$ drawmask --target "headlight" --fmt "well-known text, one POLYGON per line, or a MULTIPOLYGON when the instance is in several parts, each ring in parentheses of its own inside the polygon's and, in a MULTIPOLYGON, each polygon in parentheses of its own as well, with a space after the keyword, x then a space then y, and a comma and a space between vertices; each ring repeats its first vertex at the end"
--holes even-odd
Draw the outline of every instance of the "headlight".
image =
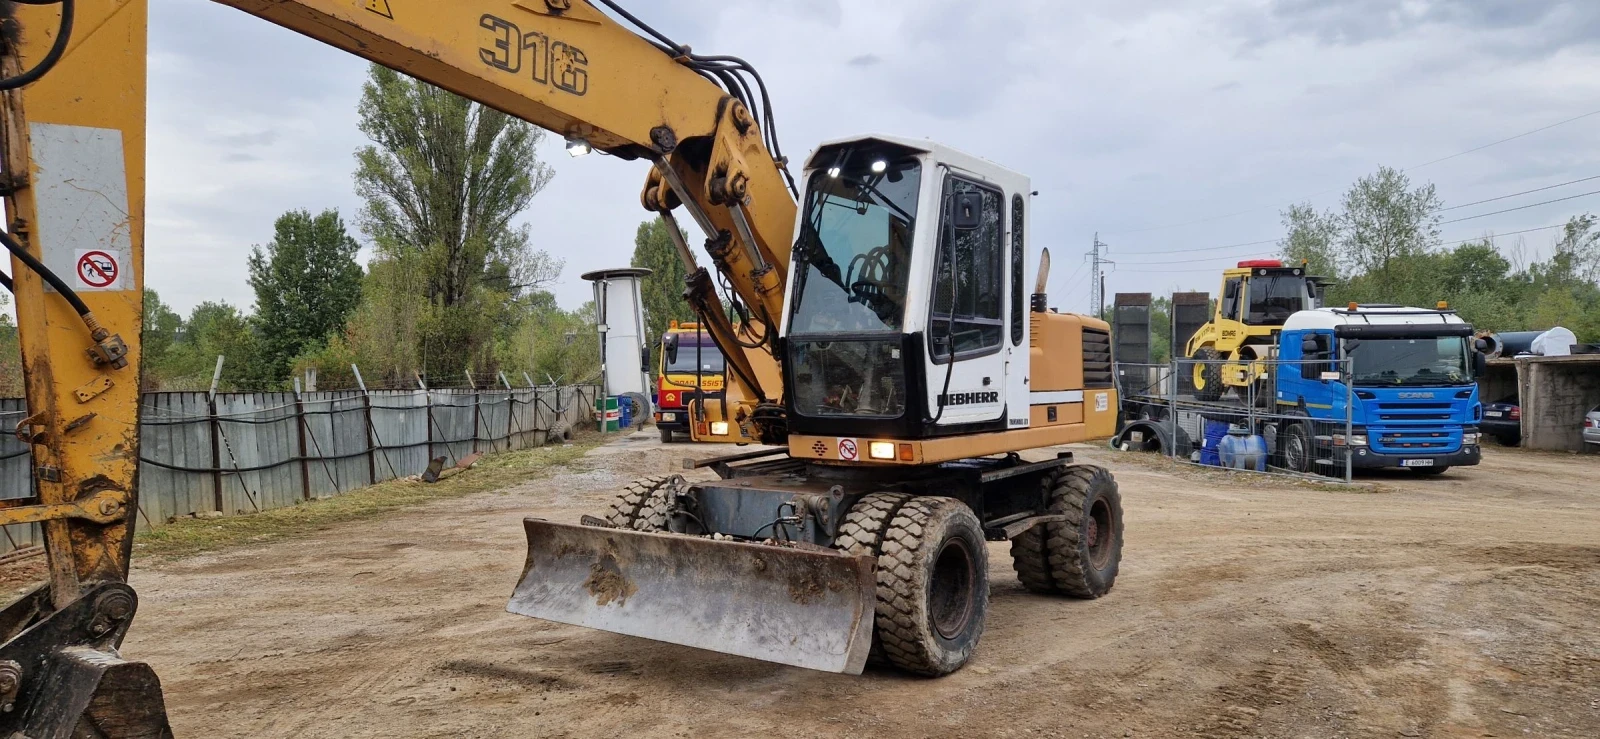
POLYGON ((729 424, 726 422, 714 422, 710 424, 711 435, 716 436, 727 436, 729 433, 729 424))
POLYGON ((869 443, 869 455, 871 459, 892 460, 895 458, 895 444, 891 442, 874 441, 869 443))
POLYGON ((1463 444, 1468 445, 1475 445, 1479 443, 1480 433, 1463 433, 1463 444))
MULTIPOLYGON (((1354 446, 1363 447, 1368 445, 1368 440, 1366 434, 1354 434, 1349 437, 1349 446, 1354 446)), ((1334 446, 1346 446, 1346 438, 1344 434, 1333 434, 1332 438, 1334 446)))

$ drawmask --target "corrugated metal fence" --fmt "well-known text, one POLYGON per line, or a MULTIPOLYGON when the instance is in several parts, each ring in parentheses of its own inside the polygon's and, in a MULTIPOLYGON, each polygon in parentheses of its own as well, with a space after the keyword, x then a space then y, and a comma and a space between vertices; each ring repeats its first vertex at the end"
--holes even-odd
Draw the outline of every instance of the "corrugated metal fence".
MULTIPOLYGON (((541 446, 553 435, 591 421, 597 387, 575 386, 498 390, 395 390, 294 393, 220 393, 212 400, 204 393, 147 393, 142 400, 139 527, 156 527, 178 517, 217 511, 230 515, 293 505, 424 472, 432 458, 444 457, 450 464, 473 452, 496 452, 541 446)), ((0 434, 0 500, 31 497, 31 453, 11 433, 0 434)), ((0 527, 0 553, 41 543, 36 525, 0 527)), ((26 413, 22 399, 0 399, 0 430, 10 430, 26 413)))

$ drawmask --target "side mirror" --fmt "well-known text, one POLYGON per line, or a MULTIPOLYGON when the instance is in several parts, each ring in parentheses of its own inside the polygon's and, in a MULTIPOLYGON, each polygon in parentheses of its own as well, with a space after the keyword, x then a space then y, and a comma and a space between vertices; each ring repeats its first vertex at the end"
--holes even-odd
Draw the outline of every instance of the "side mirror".
POLYGON ((652 354, 651 347, 647 344, 642 347, 641 354, 641 372, 650 373, 655 369, 651 360, 652 354))
MULTIPOLYGON (((1475 377, 1481 377, 1487 374, 1488 360, 1486 354, 1481 351, 1475 351, 1473 354, 1473 371, 1475 377)), ((1481 340, 1478 340, 1480 344, 1485 343, 1481 340)))
POLYGON ((983 197, 982 193, 961 193, 954 196, 952 220, 954 228, 961 231, 968 231, 977 229, 981 224, 983 197))
POLYGON ((1474 343, 1474 347, 1479 354, 1487 354, 1490 349, 1490 344, 1485 338, 1478 338, 1474 343))
POLYGON ((672 364, 677 362, 680 342, 680 336, 677 334, 669 334, 664 341, 663 351, 668 363, 672 364))

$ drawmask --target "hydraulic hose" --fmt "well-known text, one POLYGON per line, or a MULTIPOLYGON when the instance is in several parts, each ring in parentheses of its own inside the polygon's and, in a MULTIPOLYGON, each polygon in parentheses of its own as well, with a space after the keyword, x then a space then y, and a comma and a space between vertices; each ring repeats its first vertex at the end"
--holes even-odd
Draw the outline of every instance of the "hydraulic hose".
MULTIPOLYGON (((8 233, 0 232, 0 241, 15 258, 37 274, 66 299, 79 316, 89 320, 92 312, 77 294, 57 275, 24 248, 8 233)), ((12 285, 7 284, 9 290, 12 285)))
POLYGON ((34 68, 16 76, 0 81, 0 91, 17 89, 39 80, 57 64, 66 51, 73 29, 75 0, 11 0, 19 4, 30 5, 61 5, 61 18, 59 28, 53 44, 45 56, 34 68))

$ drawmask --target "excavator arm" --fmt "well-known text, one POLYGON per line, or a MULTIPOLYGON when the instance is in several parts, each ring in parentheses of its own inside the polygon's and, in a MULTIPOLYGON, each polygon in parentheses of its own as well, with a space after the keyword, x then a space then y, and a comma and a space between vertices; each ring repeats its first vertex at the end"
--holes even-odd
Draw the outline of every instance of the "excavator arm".
MULTIPOLYGON (((122 660, 117 651, 138 602, 126 582, 137 510, 139 368, 143 286, 147 0, 0 0, 0 156, 0 192, 6 203, 5 247, 12 257, 6 286, 15 293, 29 413, 14 432, 34 450, 35 497, 0 503, 0 524, 39 523, 49 563, 49 582, 0 613, 0 735, 13 736, 168 736, 159 681, 147 665, 122 660)), ((732 57, 699 57, 633 19, 610 0, 595 1, 656 38, 649 41, 583 0, 216 0, 561 134, 573 145, 652 163, 640 202, 670 220, 680 207, 708 234, 707 253, 748 319, 737 324, 726 314, 711 271, 700 266, 686 243, 676 244, 691 273, 686 296, 729 359, 729 389, 720 412, 757 427, 767 441, 782 438, 781 381, 771 339, 781 315, 796 205, 767 110, 738 75, 748 67, 732 57)))

